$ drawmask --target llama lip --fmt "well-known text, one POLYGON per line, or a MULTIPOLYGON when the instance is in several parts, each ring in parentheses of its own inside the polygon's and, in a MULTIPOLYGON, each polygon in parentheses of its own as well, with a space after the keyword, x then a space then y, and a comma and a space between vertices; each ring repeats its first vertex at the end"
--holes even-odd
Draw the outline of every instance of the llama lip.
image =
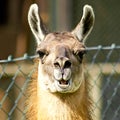
POLYGON ((67 80, 67 81, 62 79, 62 80, 59 81, 59 84, 64 85, 68 85, 69 84, 69 80, 67 80))
POLYGON ((70 81, 72 80, 62 80, 64 79, 61 80, 57 82, 59 84, 57 84, 61 89, 65 89, 69 87, 70 85, 70 81))

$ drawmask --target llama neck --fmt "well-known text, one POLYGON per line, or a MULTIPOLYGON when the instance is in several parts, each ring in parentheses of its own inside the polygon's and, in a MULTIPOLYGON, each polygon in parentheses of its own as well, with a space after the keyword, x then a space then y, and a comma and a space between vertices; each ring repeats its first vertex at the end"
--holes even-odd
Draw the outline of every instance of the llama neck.
POLYGON ((89 113, 89 107, 90 105, 87 96, 87 94, 84 84, 83 84, 80 89, 76 92, 72 94, 73 93, 67 94, 62 94, 58 93, 54 94, 44 91, 40 90, 40 88, 38 88, 38 120, 74 120, 72 119, 79 120, 91 120, 89 113))

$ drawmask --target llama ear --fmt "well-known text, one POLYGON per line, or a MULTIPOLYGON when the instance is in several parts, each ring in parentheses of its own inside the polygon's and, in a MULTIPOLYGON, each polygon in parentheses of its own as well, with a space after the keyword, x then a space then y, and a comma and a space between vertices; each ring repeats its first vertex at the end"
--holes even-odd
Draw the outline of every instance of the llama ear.
POLYGON ((80 22, 72 32, 72 34, 73 34, 80 40, 78 41, 85 42, 85 40, 90 33, 93 27, 95 19, 93 10, 91 6, 87 5, 85 5, 83 9, 83 15, 80 22))
POLYGON ((42 22, 42 20, 39 16, 38 8, 37 4, 32 4, 29 9, 28 16, 28 22, 31 29, 37 41, 38 46, 39 45, 41 41, 42 41, 47 33, 44 25, 42 22))

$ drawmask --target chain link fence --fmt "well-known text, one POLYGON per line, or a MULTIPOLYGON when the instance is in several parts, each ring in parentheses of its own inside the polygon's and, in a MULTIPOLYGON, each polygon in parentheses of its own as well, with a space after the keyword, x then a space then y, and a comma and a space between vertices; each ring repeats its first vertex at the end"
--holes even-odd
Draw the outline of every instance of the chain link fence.
MULTIPOLYGON (((1 0, 0 4, 2 9, 6 9, 5 13, 1 9, 0 15, 7 15, 8 19, 5 17, 0 17, 0 39, 1 43, 0 50, 0 59, 6 58, 7 54, 12 54, 17 56, 21 56, 24 52, 28 52, 29 54, 33 54, 34 49, 33 45, 35 46, 32 39, 31 34, 30 28, 28 26, 27 18, 28 10, 30 5, 35 2, 39 5, 40 9, 40 13, 43 19, 46 24, 50 23, 50 27, 53 31, 60 30, 73 29, 80 19, 82 15, 82 10, 84 5, 87 4, 91 5, 93 7, 95 14, 95 24, 92 33, 89 37, 90 40, 86 41, 88 46, 96 46, 94 47, 87 47, 88 51, 86 57, 87 72, 90 74, 90 81, 91 85, 90 94, 93 99, 94 103, 93 102, 94 111, 93 116, 94 120, 120 120, 120 39, 119 41, 120 33, 120 27, 119 20, 120 16, 119 11, 119 0, 97 0, 97 2, 94 0, 50 0, 19 0, 1 0), (3 22, 8 21, 4 25, 1 21, 4 18, 3 22), (2 5, 2 1, 5 3, 2 5), (8 5, 8 7, 4 6, 8 5), (110 46, 108 45, 113 44, 110 46), (111 43, 117 43, 115 44, 111 43)), ((34 64, 34 59, 38 56, 30 56, 24 53, 24 56, 19 58, 13 58, 10 56, 5 60, 0 60, 0 120, 25 120, 24 106, 24 102, 26 98, 25 91, 31 78, 32 74, 37 68, 34 64)))
MULTIPOLYGON (((90 75, 91 79, 90 78, 91 87, 90 92, 92 99, 93 97, 94 104, 93 102, 94 111, 93 116, 94 120, 120 120, 120 46, 118 46, 114 44, 110 45, 112 46, 102 46, 88 47, 88 52, 86 56, 87 61, 86 63, 87 67, 87 71, 90 75)), ((29 82, 31 78, 32 74, 37 67, 34 64, 34 58, 38 57, 36 56, 28 56, 26 53, 24 56, 19 58, 13 59, 10 55, 7 60, 0 60, 0 120, 25 120, 24 106, 24 102, 26 98, 25 91, 29 82)))

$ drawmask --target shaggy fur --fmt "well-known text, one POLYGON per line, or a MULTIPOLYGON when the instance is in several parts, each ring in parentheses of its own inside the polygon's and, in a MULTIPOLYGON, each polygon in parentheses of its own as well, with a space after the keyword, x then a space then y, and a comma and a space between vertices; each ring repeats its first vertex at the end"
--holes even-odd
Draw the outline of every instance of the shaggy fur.
POLYGON ((29 86, 27 90, 27 98, 25 106, 26 106, 26 119, 29 120, 92 120, 92 116, 91 118, 92 112, 92 107, 91 100, 88 93, 89 89, 89 84, 87 75, 84 76, 86 76, 85 79, 80 87, 76 92, 72 93, 64 94, 60 93, 56 93, 52 94, 48 92, 43 91, 39 88, 37 88, 37 81, 38 71, 36 70, 29 84, 29 86), (38 95, 38 90, 40 91, 39 96, 38 95), (39 111, 36 110, 40 109, 39 110, 39 111), (49 117, 50 116, 52 117, 49 117))
POLYGON ((31 80, 28 88, 26 93, 27 97, 26 104, 25 103, 26 111, 26 119, 29 120, 92 120, 91 113, 91 104, 88 92, 89 90, 89 86, 87 78, 85 74, 85 68, 83 60, 85 52, 85 40, 90 33, 93 27, 94 21, 94 13, 92 7, 86 4, 83 9, 83 14, 82 18, 80 22, 72 32, 60 32, 48 33, 45 28, 40 17, 39 18, 38 6, 34 3, 30 8, 28 15, 28 21, 31 29, 36 39, 37 45, 37 51, 39 55, 39 62, 36 62, 38 68, 35 72, 31 80))

